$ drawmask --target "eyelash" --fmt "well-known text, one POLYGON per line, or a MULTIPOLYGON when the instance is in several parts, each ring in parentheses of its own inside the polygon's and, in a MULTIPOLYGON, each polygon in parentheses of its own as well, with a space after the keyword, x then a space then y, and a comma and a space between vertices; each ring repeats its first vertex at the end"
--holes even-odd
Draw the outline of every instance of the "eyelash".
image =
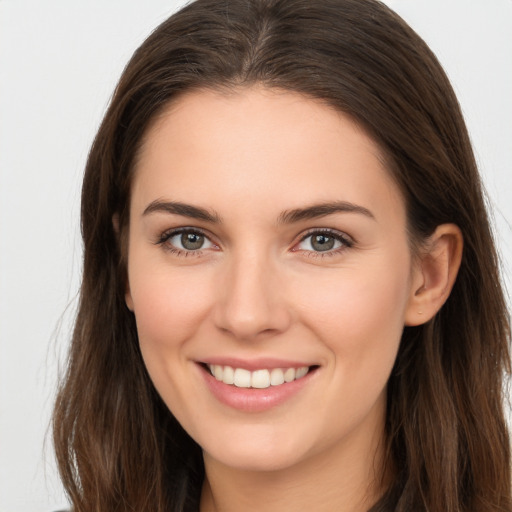
POLYGON ((161 234, 156 244, 164 246, 164 249, 170 253, 179 257, 197 257, 203 255, 203 250, 200 249, 196 250, 184 250, 176 247, 167 242, 174 237, 178 235, 189 234, 193 234, 202 236, 214 245, 209 236, 198 228, 180 228, 166 231, 161 234))
MULTIPOLYGON (((323 235, 333 239, 342 245, 334 250, 318 251, 293 248, 292 252, 304 252, 308 257, 319 258, 335 256, 348 249, 354 247, 354 240, 347 235, 338 231, 326 228, 321 229, 312 229, 305 233, 294 246, 295 247, 314 235, 321 236, 323 235)), ((200 249, 196 250, 186 250, 180 249, 168 243, 170 239, 176 236, 186 234, 193 234, 205 237, 212 245, 217 246, 211 240, 209 236, 199 228, 179 228, 163 232, 155 244, 163 246, 165 250, 179 257, 197 257, 202 255, 204 251, 200 249)))
POLYGON ((295 252, 301 251, 307 254, 307 257, 316 258, 320 258, 337 256, 342 252, 353 247, 355 242, 351 237, 341 232, 332 229, 324 228, 322 229, 311 229, 301 237, 299 243, 294 245, 298 245, 314 235, 319 236, 323 235, 329 238, 333 238, 335 241, 340 242, 341 246, 333 250, 321 251, 294 249, 292 250, 295 252))

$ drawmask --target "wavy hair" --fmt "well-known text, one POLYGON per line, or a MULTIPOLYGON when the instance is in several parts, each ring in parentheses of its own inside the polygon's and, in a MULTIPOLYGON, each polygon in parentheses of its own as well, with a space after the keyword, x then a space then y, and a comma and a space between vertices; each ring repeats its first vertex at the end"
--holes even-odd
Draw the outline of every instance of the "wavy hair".
POLYGON ((190 90, 234 88, 256 84, 303 93, 353 117, 382 149, 388 169, 405 197, 410 240, 420 242, 442 223, 457 223, 465 239, 462 264, 451 295, 439 313, 425 325, 405 328, 388 388, 386 428, 387 465, 394 470, 392 484, 371 512, 503 512, 512 510, 509 438, 504 415, 503 378, 510 373, 510 325, 500 281, 498 262, 476 163, 458 101, 440 64, 423 40, 398 16, 377 0, 196 0, 163 22, 134 54, 123 73, 90 151, 83 180, 81 222, 84 251, 82 288, 66 373, 60 387, 53 417, 54 442, 61 476, 75 512, 197 511, 204 472, 200 447, 186 434, 154 390, 140 354, 134 317, 125 305, 126 261, 126 236, 134 161, 150 122, 181 94, 190 90), (113 217, 119 220, 119 233, 113 229, 113 217))

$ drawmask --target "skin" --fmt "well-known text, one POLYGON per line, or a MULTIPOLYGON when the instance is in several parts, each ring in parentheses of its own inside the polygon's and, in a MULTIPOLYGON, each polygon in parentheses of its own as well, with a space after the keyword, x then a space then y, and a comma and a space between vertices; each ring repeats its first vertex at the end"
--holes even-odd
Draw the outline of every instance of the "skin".
POLYGON ((412 256, 407 236, 405 205, 401 193, 383 166, 378 147, 350 118, 316 101, 294 93, 254 87, 230 92, 198 91, 182 96, 154 121, 145 137, 135 169, 130 210, 127 305, 135 314, 143 357, 155 387, 178 420, 203 449, 206 474, 200 511, 278 510, 365 511, 380 495, 384 481, 382 465, 387 382, 397 353, 403 326, 422 323, 434 315, 449 294, 460 258, 462 240, 455 226, 442 225, 426 245, 422 258, 412 256), (212 357, 235 357, 246 360, 267 357, 298 360, 319 366, 300 391, 281 404, 263 412, 240 411, 218 401, 205 384, 199 362, 212 357), (342 201, 356 207, 356 211, 337 211, 311 218, 284 218, 290 211, 342 201), (186 227, 207 235, 202 249, 186 251, 169 231, 186 227), (341 238, 330 251, 320 252, 311 246, 310 232, 329 229, 341 238), (179 202, 206 210, 212 218, 197 218, 189 213, 165 211, 154 203, 179 202))

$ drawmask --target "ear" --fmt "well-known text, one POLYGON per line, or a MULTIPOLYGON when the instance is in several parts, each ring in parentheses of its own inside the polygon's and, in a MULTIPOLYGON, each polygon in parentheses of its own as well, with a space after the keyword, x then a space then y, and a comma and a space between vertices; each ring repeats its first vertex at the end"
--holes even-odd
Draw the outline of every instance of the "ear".
MULTIPOLYGON (((128 275, 126 275, 125 300, 127 307, 132 313, 134 309, 133 306, 133 301, 131 295, 129 283, 128 275)), ((120 229, 119 214, 115 212, 112 218, 112 222, 113 228, 119 243, 120 243, 120 229)), ((124 249, 127 250, 127 248, 124 249)))
POLYGON ((411 326, 420 325, 433 318, 443 305, 449 296, 455 281, 461 262, 463 246, 463 238, 460 229, 455 224, 443 224, 438 226, 421 251, 413 273, 411 295, 406 311, 405 320, 405 325, 411 326))
POLYGON ((133 299, 132 298, 128 278, 126 282, 125 297, 125 302, 128 309, 133 313, 134 311, 133 299))

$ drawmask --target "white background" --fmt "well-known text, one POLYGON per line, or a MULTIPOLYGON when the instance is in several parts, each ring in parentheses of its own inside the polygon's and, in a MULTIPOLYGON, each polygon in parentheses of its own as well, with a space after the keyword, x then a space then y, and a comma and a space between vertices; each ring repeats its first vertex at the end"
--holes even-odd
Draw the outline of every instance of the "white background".
MULTIPOLYGON (((48 512, 66 504, 55 470, 49 438, 44 447, 59 361, 66 349, 79 285, 81 252, 78 225, 80 183, 86 155, 116 81, 130 55, 156 25, 184 1, 145 0, 71 1, 0 0, 0 512, 48 512)), ((413 26, 437 54, 453 82, 464 111, 493 208, 507 283, 512 283, 512 0, 388 0, 389 4, 413 26)))

